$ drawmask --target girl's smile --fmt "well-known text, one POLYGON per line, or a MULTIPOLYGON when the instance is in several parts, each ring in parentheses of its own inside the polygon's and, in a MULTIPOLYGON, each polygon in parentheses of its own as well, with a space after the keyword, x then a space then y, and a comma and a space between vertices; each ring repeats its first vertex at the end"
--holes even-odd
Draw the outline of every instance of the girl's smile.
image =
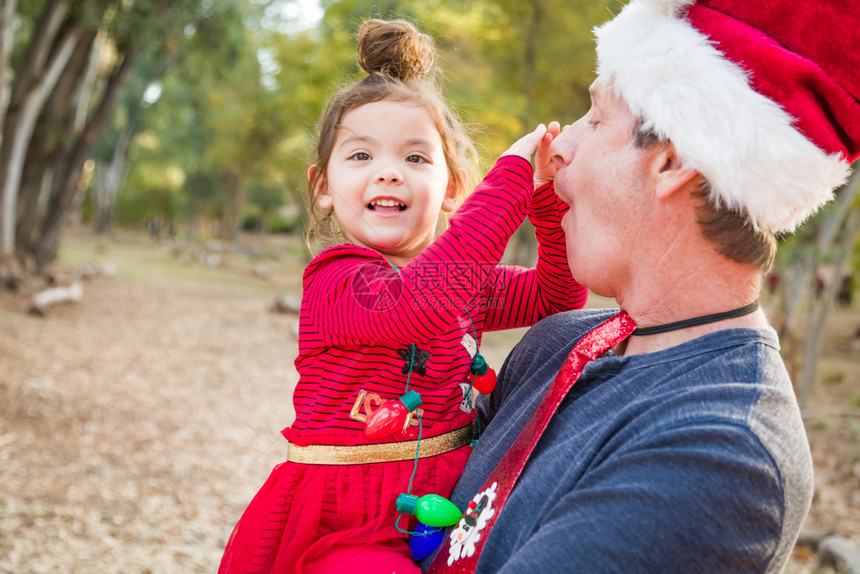
POLYGON ((368 209, 375 212, 380 215, 387 214, 395 215, 404 211, 409 207, 400 201, 400 200, 392 198, 379 198, 371 200, 367 205, 368 209))

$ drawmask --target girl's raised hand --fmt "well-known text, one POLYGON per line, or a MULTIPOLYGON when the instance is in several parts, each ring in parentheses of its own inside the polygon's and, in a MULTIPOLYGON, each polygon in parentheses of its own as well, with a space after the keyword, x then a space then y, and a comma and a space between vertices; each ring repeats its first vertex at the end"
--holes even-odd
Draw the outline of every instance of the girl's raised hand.
POLYGON ((534 177, 536 187, 552 181, 557 170, 552 160, 549 150, 550 145, 555 138, 560 134, 561 128, 559 122, 553 121, 549 125, 539 142, 536 152, 534 166, 535 166, 534 177))
POLYGON ((531 161, 533 155, 547 133, 547 127, 543 124, 539 124, 534 131, 524 136, 514 143, 503 155, 517 155, 529 161, 531 161))

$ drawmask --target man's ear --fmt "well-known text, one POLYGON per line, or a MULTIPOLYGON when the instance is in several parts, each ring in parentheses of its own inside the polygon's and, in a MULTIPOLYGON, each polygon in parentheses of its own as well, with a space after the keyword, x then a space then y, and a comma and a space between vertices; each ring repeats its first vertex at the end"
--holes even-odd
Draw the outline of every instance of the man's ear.
POLYGON ((651 175, 655 183, 655 193, 658 199, 663 199, 667 198, 679 190, 684 189, 692 182, 697 181, 700 175, 696 169, 687 166, 677 153, 672 143, 668 142, 660 147, 651 162, 651 175))
POLYGON ((458 199, 464 195, 467 178, 466 170, 460 169, 455 176, 450 178, 447 186, 446 193, 441 206, 441 210, 445 212, 451 212, 455 211, 457 207, 458 199))
POLYGON ((333 206, 333 200, 329 192, 322 173, 316 164, 309 166, 307 173, 308 181, 313 182, 314 190, 314 197, 318 206, 323 209, 331 209, 333 206))

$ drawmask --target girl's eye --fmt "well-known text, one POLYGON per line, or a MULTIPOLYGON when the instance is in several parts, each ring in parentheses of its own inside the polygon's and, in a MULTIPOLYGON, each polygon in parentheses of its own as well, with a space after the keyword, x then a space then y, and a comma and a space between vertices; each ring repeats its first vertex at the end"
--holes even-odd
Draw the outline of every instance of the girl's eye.
POLYGON ((365 161, 370 159, 370 155, 368 153, 364 152, 358 152, 354 154, 348 159, 351 159, 361 161, 365 161))
POLYGON ((420 155, 416 154, 410 154, 406 159, 407 162, 412 163, 421 163, 426 160, 420 155))

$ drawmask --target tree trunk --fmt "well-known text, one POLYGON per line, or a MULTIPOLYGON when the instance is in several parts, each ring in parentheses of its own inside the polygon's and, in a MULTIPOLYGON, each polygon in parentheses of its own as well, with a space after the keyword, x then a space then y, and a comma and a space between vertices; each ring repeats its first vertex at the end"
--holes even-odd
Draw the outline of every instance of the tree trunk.
POLYGON ((78 92, 75 105, 76 109, 74 113, 73 124, 74 129, 79 132, 85 125, 89 106, 98 74, 99 63, 102 55, 102 51, 105 41, 105 37, 104 33, 100 31, 96 31, 89 53, 89 58, 86 70, 78 92))
POLYGON ((100 162, 96 162, 93 186, 93 231, 98 235, 102 235, 110 231, 112 217, 113 215, 113 205, 111 183, 111 167, 100 162))
POLYGON ((3 131, 7 102, 8 87, 11 83, 6 79, 9 72, 9 64, 13 43, 14 30, 13 26, 17 0, 0 0, 0 145, 2 145, 3 131))
POLYGON ((2 207, 0 215, 0 253, 14 254, 17 198, 27 148, 40 111, 72 52, 79 30, 64 21, 68 0, 50 0, 36 26, 13 83, 2 130, 3 138, 0 150, 0 192, 2 196, 2 207))
POLYGON ((786 361, 790 372, 797 373, 798 352, 789 352, 793 349, 804 349, 804 364, 800 381, 792 379, 800 390, 799 399, 802 407, 806 407, 814 384, 825 323, 837 289, 841 270, 850 255, 860 229, 860 216, 852 210, 854 201, 860 193, 860 171, 856 170, 850 182, 839 190, 835 206, 821 222, 817 239, 806 245, 798 245, 796 259, 788 263, 788 268, 782 270, 783 278, 780 282, 780 298, 782 302, 782 313, 776 329, 786 343, 786 361), (820 274, 824 255, 837 253, 834 277, 824 291, 816 300, 817 283, 820 274), (796 337, 794 324, 795 313, 803 301, 808 305, 802 336, 796 337))
POLYGON ((242 179, 237 170, 230 172, 227 176, 227 198, 223 212, 222 223, 221 238, 227 241, 233 241, 237 239, 241 222, 241 215, 244 208, 244 194, 242 186, 242 179))
POLYGON ((802 391, 800 404, 804 408, 809 406, 809 399, 816 377, 818 361, 820 355, 827 318, 836 299, 836 295, 841 285, 841 279, 845 265, 853 251, 854 246, 860 233, 860 213, 855 211, 850 214, 844 230, 845 239, 841 242, 840 253, 833 266, 832 275, 826 283, 825 291, 817 298, 810 302, 810 319, 805 332, 806 342, 805 347, 802 391))
POLYGON ((90 62, 90 55, 97 30, 89 29, 83 31, 73 52, 44 107, 41 119, 33 133, 26 157, 26 165, 20 187, 17 208, 18 214, 16 228, 16 249, 21 257, 34 258, 35 247, 38 241, 55 171, 53 167, 69 144, 80 134, 82 127, 75 127, 75 101, 80 99, 80 80, 90 62))
MULTIPOLYGON (((2 216, 2 242, 0 249, 6 253, 13 253, 15 249, 15 228, 17 221, 17 203, 27 150, 33 134, 37 119, 47 94, 47 89, 51 88, 50 83, 55 80, 60 68, 56 65, 51 71, 57 73, 49 73, 43 84, 28 97, 21 109, 10 109, 7 118, 7 126, 11 128, 5 131, 2 159, 3 171, 2 187, 3 193, 2 216)), ((67 38, 64 50, 57 62, 59 64, 70 55, 75 38, 67 38)))
POLYGON ((101 163, 96 163, 94 186, 95 209, 94 228, 95 233, 101 234, 110 230, 116 198, 125 181, 127 174, 127 151, 131 138, 132 128, 127 127, 122 131, 115 147, 111 162, 107 164, 101 163))
POLYGON ((58 165, 54 180, 54 185, 47 205, 45 217, 35 255, 36 259, 37 273, 42 273, 48 264, 56 258, 60 231, 65 216, 76 193, 83 165, 97 136, 110 116, 118 98, 120 90, 140 52, 138 47, 134 47, 127 52, 118 68, 108 80, 101 99, 80 135, 73 143, 58 165))

